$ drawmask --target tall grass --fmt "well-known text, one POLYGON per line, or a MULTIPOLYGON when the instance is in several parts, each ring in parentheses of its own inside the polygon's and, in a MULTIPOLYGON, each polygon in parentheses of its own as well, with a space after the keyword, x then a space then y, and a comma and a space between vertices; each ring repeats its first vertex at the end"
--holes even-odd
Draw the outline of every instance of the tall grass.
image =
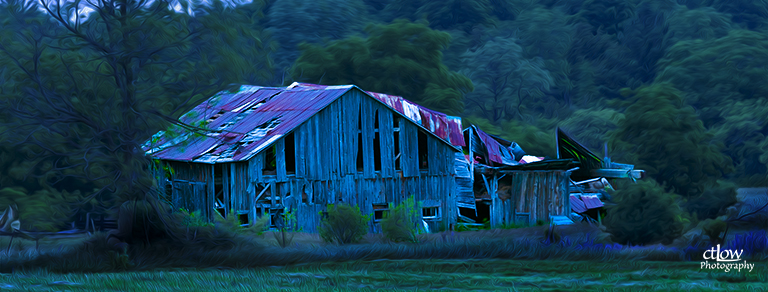
MULTIPOLYGON (((365 243, 344 245, 324 244, 319 240, 315 243, 283 248, 266 244, 263 237, 235 235, 229 245, 214 246, 193 243, 182 245, 166 242, 160 242, 145 246, 131 246, 125 256, 110 254, 105 242, 105 235, 99 233, 82 244, 60 249, 48 248, 40 253, 15 253, 0 257, 0 272, 42 269, 53 272, 84 272, 137 271, 168 268, 201 268, 216 267, 239 268, 290 265, 317 262, 340 262, 361 260, 450 259, 510 259, 533 260, 602 261, 620 260, 625 261, 643 260, 660 261, 690 261, 701 255, 703 250, 664 246, 659 244, 648 246, 628 246, 607 242, 606 235, 598 228, 585 223, 558 227, 563 238, 556 243, 546 244, 545 239, 546 226, 512 230, 499 229, 456 233, 456 239, 449 242, 442 240, 440 234, 420 234, 419 243, 393 243, 380 236, 375 240, 365 243)), ((766 260, 765 253, 757 252, 752 258, 766 260)), ((760 237, 757 233, 746 239, 760 237)), ((736 241, 732 244, 740 244, 746 240, 736 241)))

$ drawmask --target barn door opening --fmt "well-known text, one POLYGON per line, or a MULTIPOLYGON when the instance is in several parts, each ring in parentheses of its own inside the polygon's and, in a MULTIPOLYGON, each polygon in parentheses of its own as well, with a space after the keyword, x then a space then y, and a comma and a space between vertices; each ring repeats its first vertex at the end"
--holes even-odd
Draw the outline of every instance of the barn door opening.
MULTIPOLYGON (((223 165, 219 164, 214 166, 214 209, 222 218, 225 214, 224 196, 223 177, 223 165)), ((216 215, 215 213, 211 215, 216 215)))

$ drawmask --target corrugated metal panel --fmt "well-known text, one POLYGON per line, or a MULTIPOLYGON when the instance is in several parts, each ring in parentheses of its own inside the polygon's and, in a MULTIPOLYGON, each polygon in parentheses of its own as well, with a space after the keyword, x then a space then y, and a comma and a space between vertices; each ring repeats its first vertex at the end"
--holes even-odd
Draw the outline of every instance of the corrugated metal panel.
POLYGON ((572 212, 579 213, 584 213, 587 209, 587 208, 583 201, 577 196, 570 196, 570 204, 572 212))
MULTIPOLYGON (((204 135, 193 135, 185 130, 177 130, 174 136, 163 131, 153 136, 154 143, 147 142, 143 147, 146 152, 159 159, 179 161, 190 161, 202 163, 216 163, 240 161, 249 159, 323 109, 355 86, 351 85, 337 86, 327 86, 297 83, 285 88, 275 88, 251 86, 242 86, 237 93, 222 92, 202 103, 179 119, 183 122, 189 124, 207 123, 206 127, 214 130, 204 135)), ((426 109, 397 96, 366 92, 372 97, 388 106, 417 124, 422 126, 449 145, 461 147, 465 144, 461 135, 459 119, 426 109)))

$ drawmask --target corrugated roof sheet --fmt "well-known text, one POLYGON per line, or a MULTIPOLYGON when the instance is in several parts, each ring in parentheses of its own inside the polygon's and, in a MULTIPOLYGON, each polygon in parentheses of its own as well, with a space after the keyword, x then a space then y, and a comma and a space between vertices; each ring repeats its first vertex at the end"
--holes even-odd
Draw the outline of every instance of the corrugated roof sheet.
POLYGON ((604 206, 603 202, 596 196, 580 195, 570 195, 570 203, 572 211, 576 213, 581 213, 585 212, 590 209, 599 208, 604 206))
MULTIPOLYGON (((202 103, 180 118, 182 122, 196 126, 204 125, 209 131, 203 134, 194 134, 190 131, 181 129, 171 130, 172 135, 162 130, 143 146, 144 151, 158 159, 207 163, 215 163, 241 161, 249 159, 268 146, 297 127, 351 89, 357 87, 353 85, 329 86, 301 83, 295 83, 287 87, 274 87, 242 86, 237 93, 221 92, 202 103)), ((445 142, 455 147, 465 145, 461 131, 461 119, 453 117, 421 107, 398 96, 369 92, 365 92, 429 131, 445 142)))

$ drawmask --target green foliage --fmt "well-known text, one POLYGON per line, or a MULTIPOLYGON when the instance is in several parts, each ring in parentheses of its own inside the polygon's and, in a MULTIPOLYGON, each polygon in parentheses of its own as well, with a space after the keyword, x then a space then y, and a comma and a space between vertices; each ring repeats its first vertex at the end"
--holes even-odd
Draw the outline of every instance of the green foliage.
POLYGON ((702 233, 707 236, 712 244, 724 244, 724 239, 723 237, 727 227, 727 223, 722 220, 712 218, 714 219, 707 219, 701 222, 699 225, 702 229, 702 233))
POLYGON ((413 23, 403 20, 398 20, 388 25, 371 25, 366 28, 367 38, 353 37, 329 42, 325 47, 309 44, 299 45, 303 52, 292 69, 293 79, 324 84, 354 84, 366 90, 402 96, 430 109, 452 114, 461 112, 463 108, 463 94, 473 89, 471 81, 460 74, 449 70, 442 62, 442 51, 450 42, 450 34, 433 30, 423 23, 413 23))
POLYGON ((482 24, 491 23, 492 19, 490 15, 491 7, 489 0, 424 0, 423 3, 415 13, 420 17, 425 17, 429 22, 431 27, 442 30, 451 29, 460 29, 468 31, 475 25, 482 24))
POLYGON ((371 215, 363 216, 358 206, 353 207, 348 205, 340 204, 338 205, 328 205, 327 217, 322 219, 319 229, 319 233, 321 237, 325 242, 343 244, 355 243, 359 242, 368 231, 368 223, 371 219, 371 215))
POLYGON ((670 82, 678 89, 686 93, 686 101, 702 111, 702 118, 707 121, 706 125, 710 126, 719 120, 721 108, 727 106, 732 103, 749 99, 757 99, 768 96, 768 89, 760 85, 768 76, 768 72, 759 65, 768 62, 768 37, 764 33, 745 30, 730 30, 726 36, 712 40, 702 39, 681 41, 672 46, 659 62, 660 71, 656 82, 670 82))
POLYGON ((409 242, 414 243, 418 242, 417 236, 422 229, 421 224, 420 207, 419 209, 413 196, 412 196, 407 199, 395 207, 391 202, 389 206, 390 210, 380 224, 384 235, 389 239, 395 242, 409 242))
POLYGON ((472 114, 485 117, 493 124, 498 124, 505 120, 515 119, 522 120, 524 115, 530 115, 530 112, 526 111, 533 102, 542 98, 553 82, 549 72, 544 67, 544 60, 539 57, 529 59, 523 56, 523 48, 517 44, 515 38, 496 38, 487 42, 481 47, 473 51, 468 51, 463 54, 464 66, 462 73, 471 78, 476 90, 466 95, 467 111, 472 114))
POLYGON ((706 187, 703 193, 697 197, 691 198, 685 203, 685 207, 688 212, 696 215, 698 219, 710 219, 725 214, 726 209, 736 203, 737 187, 733 183, 721 182, 723 183, 714 184, 706 187))
POLYGON ((27 231, 43 231, 50 232, 62 230, 68 227, 75 210, 75 203, 83 199, 83 195, 78 191, 70 192, 51 189, 44 189, 30 192, 23 188, 19 187, 5 188, 0 189, 0 212, 4 211, 7 207, 13 205, 17 206, 19 214, 20 228, 27 231))
POLYGON ((191 213, 187 210, 181 207, 178 211, 182 216, 182 224, 185 226, 192 227, 213 226, 214 224, 201 215, 201 211, 199 210, 195 211, 191 213))
POLYGON ((618 128, 610 133, 610 143, 620 157, 630 163, 635 163, 637 168, 645 170, 650 177, 660 182, 669 190, 686 197, 693 197, 702 193, 706 184, 714 182, 722 177, 724 173, 732 170, 731 161, 720 152, 722 145, 714 143, 712 134, 706 129, 693 108, 684 103, 684 94, 668 83, 656 83, 634 90, 634 95, 624 113, 625 118, 618 122, 618 128))
POLYGON ((593 33, 600 31, 604 31, 609 34, 616 34, 622 29, 620 24, 630 18, 633 14, 634 9, 633 4, 634 1, 616 0, 586 0, 582 5, 581 10, 578 15, 579 17, 593 26, 593 33))
POLYGON ((366 16, 366 7, 362 0, 339 1, 329 0, 306 1, 302 0, 280 0, 273 3, 266 16, 268 28, 274 38, 279 44, 280 50, 276 52, 276 60, 278 69, 282 70, 290 67, 299 55, 299 44, 303 42, 321 44, 325 41, 336 40, 346 37, 354 32, 359 31, 365 26, 366 16))
POLYGON ((286 208, 284 213, 277 220, 280 222, 277 222, 277 230, 272 233, 277 242, 280 247, 284 248, 289 246, 293 240, 294 234, 293 232, 301 232, 301 229, 298 228, 298 222, 296 216, 286 208))
POLYGON ((712 127, 716 140, 725 143, 724 153, 734 160, 735 172, 729 176, 742 187, 761 187, 768 186, 768 120, 759 118, 763 116, 768 116, 768 99, 762 98, 734 102, 724 105, 721 109, 722 122, 712 127))
POLYGON ((586 109, 581 109, 574 111, 571 115, 560 122, 558 126, 564 130, 570 135, 589 149, 599 154, 603 153, 604 144, 608 139, 607 135, 610 131, 615 130, 617 126, 617 122, 625 118, 624 114, 612 109, 602 108, 590 108, 586 109))
POLYGON ((669 244, 682 233, 683 226, 682 219, 682 213, 675 199, 675 195, 667 192, 652 179, 646 179, 633 183, 625 183, 619 187, 614 196, 616 204, 606 208, 607 214, 603 222, 613 241, 622 244, 642 245, 660 242, 664 244, 669 244))

